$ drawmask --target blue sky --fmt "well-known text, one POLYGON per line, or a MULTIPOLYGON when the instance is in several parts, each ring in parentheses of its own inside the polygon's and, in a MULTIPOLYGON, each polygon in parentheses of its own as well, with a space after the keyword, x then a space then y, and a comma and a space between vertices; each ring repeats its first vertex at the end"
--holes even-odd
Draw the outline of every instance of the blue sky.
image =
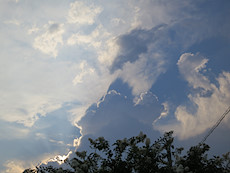
MULTIPOLYGON (((157 138, 166 131, 173 130, 178 147, 183 145, 187 147, 197 144, 228 107, 230 103, 230 10, 230 1, 226 0, 216 1, 203 0, 199 1, 165 0, 129 0, 125 1, 117 0, 112 1, 102 0, 95 1, 89 0, 84 1, 48 0, 8 0, 0 2, 0 60, 0 172, 18 173, 26 168, 37 165, 67 154, 76 149, 87 149, 87 138, 103 136, 110 140, 137 135, 141 130, 152 138, 157 138)), ((222 154, 230 150, 230 116, 226 116, 222 123, 206 141, 211 147, 211 154, 222 154)))

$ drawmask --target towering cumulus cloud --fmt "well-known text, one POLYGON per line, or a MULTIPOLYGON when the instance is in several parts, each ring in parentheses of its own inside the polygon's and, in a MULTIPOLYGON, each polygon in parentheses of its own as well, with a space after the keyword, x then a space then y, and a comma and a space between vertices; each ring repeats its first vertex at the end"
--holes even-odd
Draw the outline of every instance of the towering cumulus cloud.
POLYGON ((137 102, 135 103, 128 97, 114 90, 110 90, 98 103, 93 105, 87 110, 86 114, 77 124, 82 127, 81 132, 83 136, 80 147, 81 148, 86 146, 84 143, 88 141, 88 137, 97 137, 100 135, 105 137, 111 140, 114 140, 120 137, 130 137, 134 134, 139 133, 140 129, 146 133, 153 135, 157 133, 151 134, 152 130, 152 123, 160 113, 162 111, 163 107, 159 102, 156 96, 151 93, 144 93, 139 97, 137 102))
MULTIPOLYGON (((141 106, 141 102, 135 105, 133 103, 130 99, 118 93, 114 90, 111 90, 97 105, 93 105, 87 112, 86 114, 78 123, 82 128, 83 137, 82 141, 87 141, 89 136, 96 138, 99 134, 108 138, 111 140, 114 140, 120 137, 132 136, 134 133, 138 133, 140 129, 148 133, 152 130, 152 122, 161 111, 162 107, 157 100, 155 96, 150 93, 146 93, 144 98, 142 98, 142 102, 148 102, 150 106, 142 105, 141 106), (144 113, 148 109, 150 113, 144 113)), ((80 145, 84 146, 84 143, 80 145)))

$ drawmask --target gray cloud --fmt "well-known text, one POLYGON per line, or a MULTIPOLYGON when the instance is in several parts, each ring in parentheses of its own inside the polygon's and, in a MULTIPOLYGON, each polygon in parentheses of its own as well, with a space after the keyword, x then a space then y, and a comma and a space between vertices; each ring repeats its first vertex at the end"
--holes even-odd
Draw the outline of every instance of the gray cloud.
MULTIPOLYGON (((117 139, 121 138, 130 137, 136 135, 141 131, 145 133, 153 139, 157 139, 160 135, 159 131, 155 131, 152 126, 152 122, 164 111, 164 106, 159 102, 157 98, 153 93, 149 92, 143 93, 138 97, 136 102, 133 102, 133 97, 131 93, 131 88, 127 84, 123 82, 119 79, 115 80, 109 88, 108 92, 96 103, 91 105, 87 110, 82 118, 77 122, 78 126, 81 130, 82 137, 77 139, 80 139, 80 145, 76 147, 78 151, 85 150, 90 151, 88 138, 96 138, 102 136, 112 142, 117 139)), ((55 165, 55 161, 50 160, 47 164, 42 164, 42 166, 55 165)), ((68 157, 71 158, 75 156, 74 152, 68 157)), ((64 163, 60 167, 65 167, 66 165, 64 163)))
POLYGON ((225 18, 230 15, 224 4, 215 2, 210 3, 206 1, 202 1, 204 2, 190 4, 189 2, 185 3, 182 3, 176 7, 170 4, 172 9, 174 10, 183 6, 183 7, 188 8, 186 12, 180 9, 180 11, 172 11, 179 16, 171 22, 163 24, 162 23, 157 26, 152 27, 148 27, 148 29, 143 29, 139 26, 141 28, 136 28, 128 33, 121 35, 117 38, 117 43, 119 47, 119 51, 112 64, 110 70, 112 73, 117 70, 122 68, 124 64, 128 62, 133 63, 139 59, 141 55, 150 52, 156 52, 161 54, 169 60, 173 55, 175 63, 178 56, 195 43, 199 42, 204 39, 216 37, 216 36, 221 37, 229 38, 229 34, 230 24, 227 22, 225 22, 225 18), (223 11, 216 13, 215 9, 223 9, 223 11), (207 8, 199 8, 204 6, 207 8), (178 55, 174 56, 176 52, 178 55), (179 15, 184 15, 183 17, 179 15))
POLYGON ((126 62, 130 62, 132 63, 139 59, 139 56, 142 54, 147 52, 148 51, 148 47, 150 43, 155 41, 156 40, 156 36, 155 35, 158 30, 163 27, 164 27, 164 25, 160 25, 160 26, 154 28, 150 30, 140 29, 135 29, 130 32, 130 33, 123 35, 118 38, 117 43, 119 46, 119 52, 111 66, 111 72, 113 72, 118 69, 121 69, 126 62))
POLYGON ((50 25, 48 30, 49 30, 50 33, 53 33, 59 31, 61 29, 61 25, 57 23, 54 23, 50 25))
POLYGON ((79 129, 74 126, 70 121, 71 120, 67 117, 70 116, 68 112, 67 106, 62 108, 51 113, 47 114, 47 116, 41 116, 35 123, 32 128, 33 129, 31 133, 35 134, 38 138, 45 138, 49 141, 53 143, 59 144, 63 143, 63 145, 68 146, 74 145, 73 144, 73 139, 75 139, 79 134, 79 129))
MULTIPOLYGON (((81 143, 78 149, 87 149, 88 137, 97 138, 95 137, 103 136, 108 139, 112 141, 119 138, 125 137, 129 137, 133 136, 137 134, 141 131, 148 134, 154 138, 160 135, 159 133, 153 130, 152 123, 156 118, 160 115, 164 108, 153 94, 148 92, 142 94, 139 98, 139 100, 136 105, 131 98, 119 93, 114 90, 110 90, 97 104, 93 104, 87 111, 84 117, 77 123, 81 128, 81 132, 83 136, 81 143)), ((123 90, 125 87, 125 83, 124 85, 123 90)))

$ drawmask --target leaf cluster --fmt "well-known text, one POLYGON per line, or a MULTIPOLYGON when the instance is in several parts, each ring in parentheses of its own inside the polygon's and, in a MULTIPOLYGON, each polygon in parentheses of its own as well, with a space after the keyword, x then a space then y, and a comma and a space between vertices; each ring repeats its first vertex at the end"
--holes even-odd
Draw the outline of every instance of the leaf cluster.
POLYGON ((48 172, 53 173, 196 173, 200 172, 205 173, 214 172, 219 173, 226 172, 230 172, 230 152, 222 156, 215 156, 212 158, 208 158, 207 153, 210 149, 207 144, 201 144, 191 147, 184 156, 182 154, 183 148, 175 148, 173 144, 173 132, 171 131, 164 134, 164 136, 153 142, 144 134, 141 131, 138 136, 132 137, 128 139, 118 140, 110 146, 109 142, 104 137, 100 137, 94 140, 89 137, 90 146, 93 150, 88 155, 86 151, 76 151, 76 157, 70 160, 66 158, 65 163, 73 169, 69 170, 66 170, 49 167, 43 168, 38 167, 35 169, 27 169, 22 173, 44 173, 48 172))

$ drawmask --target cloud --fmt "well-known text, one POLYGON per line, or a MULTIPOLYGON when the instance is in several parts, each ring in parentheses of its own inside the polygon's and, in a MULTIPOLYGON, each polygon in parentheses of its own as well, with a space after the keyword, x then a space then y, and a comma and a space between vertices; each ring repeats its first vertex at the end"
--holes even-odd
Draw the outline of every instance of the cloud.
MULTIPOLYGON (((93 56, 88 56, 88 50, 81 51, 75 47, 69 47, 66 44, 67 38, 72 35, 65 32, 74 26, 71 24, 66 24, 66 18, 63 18, 65 12, 67 12, 67 5, 69 8, 69 3, 59 3, 62 5, 53 6, 53 4, 46 2, 41 6, 38 1, 31 1, 26 4, 22 1, 17 4, 17 6, 9 7, 9 4, 1 2, 1 16, 5 16, 6 9, 13 8, 17 9, 7 16, 4 21, 9 21, 8 18, 14 18, 11 16, 19 16, 14 20, 20 21, 22 27, 18 27, 2 23, 1 32, 1 38, 3 51, 1 53, 0 82, 1 84, 0 91, 2 98, 0 102, 1 108, 0 119, 9 122, 17 122, 31 128, 35 122, 41 117, 38 115, 46 116, 46 114, 58 109, 65 103, 74 102, 84 107, 99 99, 106 91, 109 85, 114 78, 114 75, 110 75, 106 68, 99 65, 96 61, 97 57, 93 56), (61 57, 55 60, 46 59, 42 57, 58 56, 62 52, 61 57), (35 16, 33 15, 38 13, 37 8, 29 15, 32 6, 37 6, 40 14, 35 16), (83 60, 88 64, 82 70, 80 67, 83 60), (68 55, 63 55, 62 49, 60 51, 60 46, 65 49, 68 55), (32 46, 41 51, 33 51, 32 46), (9 47, 13 47, 9 53, 9 47)), ((103 36, 102 32, 104 33, 103 27, 98 26, 91 31, 91 35, 95 41, 103 36)), ((77 118, 83 115, 75 114, 77 118)))
POLYGON ((71 167, 68 165, 61 165, 59 164, 63 163, 64 159, 69 156, 70 153, 71 155, 71 151, 69 154, 65 155, 59 155, 57 156, 58 153, 54 153, 50 154, 51 153, 46 153, 43 155, 35 159, 34 157, 33 160, 28 160, 24 161, 20 160, 8 160, 3 164, 3 168, 1 169, 1 173, 17 173, 22 172, 26 169, 30 168, 34 168, 37 166, 42 166, 46 164, 51 165, 55 167, 59 167, 61 166, 65 169, 71 167))
MULTIPOLYGON (((114 90, 110 90, 97 104, 93 104, 86 112, 86 113, 77 123, 81 128, 81 135, 82 133, 81 143, 77 150, 86 149, 88 142, 88 137, 97 138, 95 137, 103 136, 108 139, 113 141, 118 138, 127 137, 135 135, 142 131, 149 134, 150 136, 154 136, 158 133, 152 129, 152 123, 158 116, 163 110, 163 106, 159 102, 154 94, 148 92, 142 93, 135 105, 133 101, 132 96, 131 98, 120 93, 114 90)), ((124 89, 128 86, 123 85, 122 89, 124 89)))
POLYGON ((1 173, 16 173, 23 172, 26 168, 27 165, 22 161, 7 161, 4 166, 5 167, 7 168, 1 173))
POLYGON ((42 142, 47 140, 52 143, 54 143, 51 145, 60 145, 64 148, 68 146, 72 146, 73 144, 73 140, 79 135, 79 131, 70 120, 71 114, 68 110, 64 110, 69 106, 64 107, 66 108, 62 108, 53 112, 49 113, 46 117, 40 117, 35 123, 32 128, 29 135, 34 134, 34 135, 38 141, 42 142))
POLYGON ((62 36, 64 32, 64 29, 62 24, 52 23, 54 22, 49 22, 49 24, 44 26, 45 31, 46 32, 39 36, 38 36, 35 38, 33 46, 34 48, 39 50, 44 53, 54 57, 57 57, 58 53, 57 46, 63 44, 62 36))
POLYGON ((15 19, 7 21, 4 21, 5 24, 12 24, 18 26, 20 26, 21 23, 19 23, 21 22, 15 19))
POLYGON ((164 67, 165 63, 163 57, 161 60, 161 56, 157 54, 153 54, 151 58, 148 55, 144 56, 146 55, 141 56, 139 60, 132 64, 128 62, 123 67, 122 71, 120 71, 119 76, 133 88, 131 92, 135 95, 139 95, 140 93, 148 91, 152 86, 160 74, 165 72, 165 68, 164 67))
MULTIPOLYGON (((190 101, 190 105, 181 105, 176 108, 175 115, 176 121, 166 125, 154 124, 154 127, 162 131, 166 131, 172 129, 174 130, 176 135, 181 139, 186 139, 190 137, 196 136, 203 133, 208 129, 212 127, 215 123, 225 111, 228 107, 230 102, 230 72, 223 72, 216 78, 216 82, 208 80, 203 71, 206 66, 208 59, 201 56, 197 54, 186 53, 180 56, 178 63, 178 67, 182 75, 192 88, 197 89, 192 93, 188 95, 190 101), (191 107, 196 109, 192 111, 191 107)), ((225 126, 229 127, 229 122, 230 118, 226 117, 222 122, 225 126)))
POLYGON ((209 90, 210 88, 210 82, 206 76, 202 75, 201 71, 204 70, 208 61, 208 59, 201 57, 199 54, 195 55, 190 53, 186 53, 182 55, 178 61, 177 66, 178 64, 179 70, 180 72, 183 76, 194 89, 198 88, 202 88, 206 90, 209 90))
MULTIPOLYGON (((85 132, 90 131, 82 138, 87 139, 87 135, 92 135, 91 130, 98 134, 111 133, 120 138, 119 133, 123 133, 117 127, 121 126, 122 131, 133 122, 133 126, 128 129, 127 135, 134 135, 138 133, 134 126, 147 129, 153 129, 151 124, 158 116, 163 117, 156 122, 166 119, 165 115, 175 111, 169 106, 171 112, 168 113, 167 100, 163 100, 164 105, 160 104, 156 97, 148 92, 167 71, 169 66, 176 63, 178 56, 187 51, 193 44, 201 41, 206 38, 223 36, 229 39, 229 22, 226 22, 226 18, 229 14, 228 6, 224 3, 194 2, 182 2, 178 0, 173 2, 148 0, 144 1, 109 1, 105 0, 92 2, 80 1, 72 1, 73 3, 61 0, 56 0, 55 3, 48 1, 19 1, 18 3, 0 2, 0 14, 2 21, 0 29, 1 40, 0 89, 1 98, 0 102, 1 108, 0 119, 9 131, 9 136, 19 140, 15 142, 33 150, 32 145, 41 153, 48 152, 54 152, 59 149, 64 152, 63 143, 69 145, 74 136, 70 137, 66 134, 76 133, 60 122, 72 121, 64 124, 70 125, 82 118, 80 129, 85 132), (124 93, 115 86, 100 102, 99 106, 87 108, 105 94, 110 85, 117 77, 129 86, 124 93), (54 111, 62 108, 71 103, 75 105, 65 109, 71 114, 68 120, 64 120, 60 117, 50 116, 54 111), (95 117, 95 123, 102 123, 102 127, 95 125, 89 115, 92 108, 92 116, 99 117, 98 122, 95 117), (27 136, 34 133, 34 141, 30 141, 27 136), (50 128, 57 129, 59 136, 54 133, 50 128), (49 116, 57 120, 57 124, 53 123, 49 116), (36 141, 45 142, 37 147, 36 141), (46 120, 51 124, 43 128, 46 120), (22 138, 26 138, 28 143, 21 142, 22 138), (42 127, 33 130, 36 124, 42 127), (113 117, 105 117, 106 112, 113 117), (126 109, 124 105, 131 110, 132 114, 126 109), (103 123, 103 119, 112 119, 103 123), (116 114, 127 115, 127 116, 116 116, 116 114), (88 128, 87 121, 92 126, 88 128), (14 134, 16 130, 21 133, 14 134), (55 58, 45 58, 43 57, 57 57, 55 58), (83 113, 88 110, 87 115, 83 113)), ((207 61, 200 62, 201 56, 189 54, 185 55, 178 64, 179 70, 194 91, 189 98, 195 103, 194 98, 208 98, 214 95, 219 86, 208 78, 204 69, 207 61), (191 68, 191 63, 195 69, 191 68)), ((222 77, 217 78, 219 83, 227 80, 227 73, 222 73, 222 77)), ((21 152, 16 152, 10 157, 19 157, 21 152)), ((7 133, 1 137, 8 140, 7 133)), ((178 109, 178 118, 182 109, 178 109)), ((171 85, 167 83, 167 87, 171 89, 171 85)), ((167 91, 167 97, 171 96, 167 91)), ((191 113, 185 109, 185 113, 191 113)), ((178 92, 173 94, 178 96, 178 92)))
POLYGON ((126 62, 128 62, 132 63, 139 59, 139 56, 142 54, 146 53, 148 50, 148 46, 150 43, 155 41, 154 36, 155 33, 154 32, 159 28, 155 28, 152 30, 147 30, 139 29, 133 30, 129 33, 121 36, 117 39, 117 43, 119 46, 119 50, 118 54, 115 59, 112 65, 111 66, 111 72, 113 72, 118 69, 121 69, 126 62))
POLYGON ((93 5, 94 4, 88 5, 85 3, 80 1, 76 1, 76 2, 70 4, 70 9, 68 15, 68 22, 70 23, 74 23, 82 25, 86 24, 90 25, 94 23, 97 16, 97 15, 101 13, 102 9, 101 7, 93 5))
POLYGON ((98 25, 90 34, 83 34, 80 32, 76 33, 72 35, 68 38, 67 43, 68 45, 72 46, 76 44, 76 45, 84 47, 86 49, 90 49, 88 48, 92 47, 96 50, 93 51, 100 51, 100 50, 103 45, 102 44, 110 35, 110 34, 102 25, 98 25))
MULTIPOLYGON (((91 104, 105 93, 110 83, 114 80, 115 76, 109 74, 108 70, 104 68, 99 69, 92 67, 92 64, 89 64, 84 61, 77 63, 73 63, 62 61, 54 61, 50 62, 49 59, 40 59, 36 57, 29 59, 24 59, 19 55, 17 56, 12 56, 4 59, 0 70, 5 72, 0 74, 0 80, 1 84, 0 91, 2 98, 0 101, 1 109, 0 119, 6 121, 20 123, 28 127, 32 127, 33 125, 40 117, 39 115, 46 116, 46 114, 58 109, 62 107, 66 103, 76 103, 76 108, 80 106, 84 107, 87 105, 91 104), (15 78, 16 73, 17 77, 15 78)), ((76 118, 83 115, 76 114, 75 118, 76 118)))
POLYGON ((0 129, 1 133, 0 134, 0 138, 5 140, 16 139, 22 139, 28 136, 28 135, 30 131, 29 129, 21 126, 15 123, 10 123, 6 121, 0 121, 0 126, 1 124, 0 129))
POLYGON ((148 91, 156 81, 160 74, 165 72, 168 61, 167 56, 172 56, 174 49, 170 46, 173 44, 176 48, 178 45, 174 39, 172 43, 168 44, 169 30, 169 26, 165 25, 160 25, 149 30, 143 29, 136 29, 132 31, 117 38, 116 45, 117 43, 118 48, 115 47, 117 51, 117 55, 115 56, 110 68, 110 73, 117 73, 119 77, 129 84, 133 89, 133 95, 139 95, 140 93, 148 91), (162 51, 167 48, 167 51, 162 51))
MULTIPOLYGON (((69 81, 70 85, 66 89, 72 86, 72 78, 67 76, 69 75, 67 69, 71 71, 71 67, 63 64, 55 64, 47 66, 43 62, 34 60, 18 62, 14 65, 10 62, 11 58, 8 62, 4 61, 6 65, 1 67, 5 72, 6 75, 1 75, 0 79, 2 84, 0 90, 3 99, 1 102, 1 107, 2 111, 0 117, 2 119, 6 121, 15 122, 21 123, 27 126, 32 126, 37 119, 37 115, 40 114, 44 116, 47 112, 51 112, 56 109, 60 108, 63 102, 61 100, 65 98, 65 102, 72 98, 68 96, 64 93, 62 95, 60 91, 58 95, 57 95, 56 91, 60 89, 56 84, 59 83, 63 83, 69 81), (61 71, 57 72, 57 67, 61 71), (18 78, 14 78, 16 73, 18 78), (7 86, 7 89, 4 88, 7 86), (61 80, 63 79, 67 81, 61 80), (62 69, 65 68, 66 70, 62 69), (56 75, 59 74, 59 76, 56 75)), ((19 59, 21 57, 16 57, 19 59)))
POLYGON ((36 166, 42 160, 46 160, 52 158, 56 155, 65 154, 74 149, 73 144, 74 139, 80 137, 79 129, 70 122, 71 114, 68 110, 69 110, 72 105, 66 105, 60 109, 47 114, 46 116, 41 116, 34 124, 31 128, 26 128, 22 125, 15 123, 9 123, 0 121, 1 132, 5 133, 7 135, 1 134, 0 138, 1 148, 0 147, 1 154, 5 156, 0 158, 0 162, 5 163, 6 170, 9 170, 8 172, 16 166, 20 166, 22 170, 23 169, 36 166), (15 160, 21 160, 21 162, 15 162, 15 160), (15 163, 14 165, 11 164, 15 163))
MULTIPOLYGON (((190 10, 186 15, 181 18, 175 14, 178 18, 177 20, 149 28, 142 29, 136 28, 126 33, 116 37, 115 41, 111 42, 111 45, 118 44, 115 46, 115 53, 110 60, 111 63, 110 68, 110 73, 115 73, 132 87, 133 87, 133 94, 139 94, 142 92, 148 91, 156 82, 159 76, 165 73, 170 66, 177 61, 177 57, 197 43, 208 38, 211 38, 222 35, 229 26, 226 26, 222 29, 223 33, 217 32, 217 28, 215 23, 210 22, 207 17, 207 13, 201 12, 201 17, 197 16, 193 17, 190 16, 190 10), (207 33, 205 25, 209 25, 210 28, 207 33)), ((203 80, 208 80, 204 77, 201 79, 197 72, 207 63, 205 59, 201 64, 201 66, 197 66, 195 71, 193 70, 193 75, 198 75, 196 79, 203 80)), ((184 6, 190 7, 191 4, 183 4, 176 7, 171 4, 169 8, 180 8, 184 6)), ((192 68, 183 66, 179 68, 181 72, 192 68)), ((197 81, 195 88, 199 87, 199 83, 206 84, 201 81, 197 81)), ((195 59, 193 64, 196 65, 195 59)), ((195 9, 191 9, 192 12, 195 9)))
POLYGON ((72 82, 73 82, 74 85, 77 85, 79 83, 83 83, 83 79, 86 75, 90 75, 94 73, 95 70, 92 68, 86 66, 88 66, 86 62, 87 61, 83 61, 80 65, 81 73, 77 75, 76 75, 72 82))
MULTIPOLYGON (((38 119, 40 115, 44 116, 48 113, 58 109, 64 105, 62 104, 72 102, 76 103, 77 108, 80 104, 83 108, 86 105, 92 104, 95 100, 99 99, 106 91, 109 85, 114 78, 114 75, 110 75, 107 69, 94 67, 92 62, 94 58, 94 56, 84 60, 79 54, 79 59, 72 61, 60 58, 56 60, 44 59, 42 54, 26 47, 21 45, 21 42, 13 44, 18 48, 8 52, 6 48, 2 53, 2 62, 0 65, 0 84, 1 82, 0 93, 2 98, 0 101, 1 108, 0 119, 5 121, 21 123, 30 128, 38 119), (78 82, 82 80, 82 84, 78 82)), ((47 30, 47 33, 53 32, 56 33, 62 26, 54 24, 56 25, 50 25, 52 30, 47 30)), ((23 33, 21 36, 27 38, 23 33)), ((18 37, 19 40, 24 38, 18 37)), ((26 44, 29 40, 25 40, 26 44)))
POLYGON ((81 45, 83 44, 88 45, 92 45, 92 46, 97 48, 98 47, 102 44, 99 42, 94 42, 93 38, 91 36, 78 34, 75 34, 73 35, 68 39, 67 43, 70 45, 74 45, 76 44, 81 45))
POLYGON ((116 42, 116 37, 113 37, 105 41, 105 47, 102 49, 98 51, 98 59, 99 63, 107 67, 110 67, 112 64, 115 58, 119 51, 119 46, 116 42))
POLYGON ((59 155, 54 157, 54 158, 47 160, 37 166, 42 167, 47 167, 52 166, 54 168, 62 168, 64 170, 69 170, 74 171, 72 167, 68 164, 65 164, 64 161, 67 157, 69 157, 70 154, 72 154, 72 152, 70 152, 66 155, 62 155, 64 156, 59 155))
POLYGON ((193 3, 189 2, 182 2, 179 0, 177 0, 173 2, 168 2, 167 0, 159 1, 154 1, 149 0, 145 1, 145 3, 141 2, 137 2, 133 4, 133 8, 134 14, 132 19, 133 19, 131 26, 135 28, 141 27, 147 29, 151 29, 154 25, 154 27, 162 24, 169 24, 181 19, 184 18, 190 17, 190 13, 193 9, 193 3), (187 10, 185 12, 184 8, 185 9, 187 10))
POLYGON ((31 35, 29 34, 35 33, 39 31, 39 30, 38 26, 37 28, 35 24, 33 27, 28 30, 28 34, 31 35))
POLYGON ((155 119, 153 123, 155 123, 162 118, 166 117, 169 113, 169 106, 167 102, 165 102, 161 104, 164 106, 164 111, 161 112, 160 116, 156 119, 155 119))
MULTIPOLYGON (((75 143, 79 151, 84 149, 89 150, 88 145, 88 137, 95 138, 103 136, 111 142, 119 138, 126 137, 130 137, 135 135, 142 131, 150 136, 154 138, 160 134, 152 128, 152 123, 164 109, 164 106, 160 104, 157 98, 154 94, 150 92, 142 93, 137 99, 136 103, 134 103, 132 95, 125 95, 124 91, 130 90, 129 86, 125 83, 124 83, 119 79, 114 82, 110 87, 111 89, 96 103, 89 106, 84 115, 80 119, 76 121, 81 133, 81 137, 76 138, 75 143), (117 88, 122 93, 120 93, 115 90, 111 88, 117 88), (119 82, 119 88, 116 87, 119 82)), ((50 161, 41 165, 44 166, 53 165, 58 164, 50 161)), ((74 152, 68 157, 71 158, 74 156, 74 152)), ((65 167, 65 163, 59 166, 65 167)))

